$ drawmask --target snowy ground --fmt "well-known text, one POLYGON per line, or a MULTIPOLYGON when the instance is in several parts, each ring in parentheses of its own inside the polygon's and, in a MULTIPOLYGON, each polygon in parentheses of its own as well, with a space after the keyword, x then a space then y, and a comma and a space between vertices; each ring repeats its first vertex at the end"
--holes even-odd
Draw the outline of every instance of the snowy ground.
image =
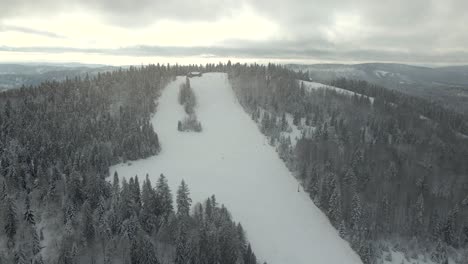
MULTIPOLYGON (((384 252, 382 256, 382 257, 378 263, 383 264, 436 264, 438 263, 432 261, 428 255, 424 255, 420 254, 414 255, 411 257, 405 257, 404 253, 400 251, 396 251, 392 249, 388 252, 384 252)), ((448 264, 455 264, 454 260, 450 258, 449 257, 448 264)))
POLYGON ((202 133, 182 133, 177 131, 177 123, 184 115, 184 111, 177 101, 179 85, 185 81, 185 77, 179 77, 164 90, 159 102, 158 110, 152 121, 162 143, 162 150, 159 155, 134 162, 130 165, 122 164, 111 167, 110 171, 111 175, 117 170, 120 176, 128 177, 138 175, 143 178, 148 172, 153 183, 162 172, 168 178, 173 194, 183 178, 191 189, 191 197, 195 202, 205 200, 210 194, 215 194, 219 202, 227 206, 236 221, 240 221, 244 227, 259 259, 270 264, 309 264, 313 263, 342 264, 361 263, 358 256, 338 234, 323 214, 313 203, 306 193, 298 191, 298 183, 280 159, 272 146, 268 145, 255 124, 238 103, 225 75, 221 73, 209 73, 191 79, 191 85, 197 97, 198 104, 195 110, 203 126, 202 133))
POLYGON ((304 81, 300 81, 304 83, 304 86, 307 91, 315 90, 320 89, 326 89, 333 90, 340 94, 351 96, 354 96, 355 94, 361 96, 368 97, 371 103, 373 103, 374 99, 373 97, 370 97, 357 93, 344 89, 320 83, 314 82, 304 81))

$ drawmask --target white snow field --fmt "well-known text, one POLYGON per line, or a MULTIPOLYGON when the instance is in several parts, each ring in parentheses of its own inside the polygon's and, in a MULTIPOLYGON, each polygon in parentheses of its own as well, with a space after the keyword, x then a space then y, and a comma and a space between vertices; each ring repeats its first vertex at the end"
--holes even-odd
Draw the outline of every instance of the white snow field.
POLYGON ((152 122, 162 145, 162 150, 159 155, 127 164, 121 164, 111 167, 110 176, 117 170, 121 177, 129 177, 137 175, 142 180, 148 172, 153 185, 162 172, 167 178, 174 195, 183 178, 189 186, 194 203, 202 201, 214 193, 218 202, 226 205, 236 221, 241 221, 259 261, 266 261, 270 264, 335 264, 362 263, 357 255, 345 241, 341 239, 326 217, 303 191, 298 192, 298 183, 280 159, 274 148, 267 144, 266 139, 238 102, 224 73, 207 73, 200 77, 191 78, 191 85, 197 97, 197 106, 195 110, 204 130, 200 133, 177 131, 177 121, 185 115, 183 108, 178 102, 177 98, 180 84, 185 81, 185 77, 179 77, 165 88, 159 100, 159 106, 152 122))
POLYGON ((369 98, 370 102, 373 103, 375 98, 367 96, 344 89, 333 86, 320 83, 316 82, 305 81, 301 81, 304 85, 304 87, 306 91, 316 90, 321 89, 326 89, 335 91, 339 94, 341 94, 346 95, 351 97, 355 95, 362 96, 369 98))

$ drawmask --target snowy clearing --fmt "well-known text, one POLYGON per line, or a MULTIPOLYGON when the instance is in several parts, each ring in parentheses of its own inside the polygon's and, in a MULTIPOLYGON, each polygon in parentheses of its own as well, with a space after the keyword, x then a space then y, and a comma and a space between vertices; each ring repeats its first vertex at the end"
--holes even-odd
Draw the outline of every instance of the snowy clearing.
POLYGON ((340 94, 351 96, 357 95, 359 96, 363 96, 369 99, 372 104, 374 102, 374 98, 372 97, 370 97, 357 93, 344 89, 320 83, 307 81, 299 81, 303 83, 306 90, 307 91, 322 89, 327 89, 335 91, 340 94))
MULTIPOLYGON (((385 252, 381 258, 382 264, 437 264, 430 259, 430 256, 418 254, 411 257, 405 257, 405 254, 399 251, 390 250, 390 252, 385 252)), ((449 264, 454 264, 453 260, 449 258, 448 263, 449 264)))
POLYGON ((200 202, 215 193, 218 202, 225 204, 232 214, 235 220, 241 222, 260 262, 266 261, 270 264, 308 264, 313 263, 344 264, 361 263, 360 259, 345 241, 341 239, 326 217, 313 203, 306 192, 298 191, 298 183, 278 156, 273 147, 269 145, 255 124, 237 101, 224 73, 207 73, 200 77, 191 78, 191 85, 198 99, 198 104, 195 110, 203 126, 203 133, 181 133, 177 131, 177 123, 184 115, 184 109, 176 102, 180 84, 185 81, 185 77, 179 77, 165 88, 159 100, 158 111, 151 121, 160 138, 162 149, 161 154, 143 160, 135 161, 130 165, 120 164, 110 168, 111 175, 117 170, 121 177, 129 177, 137 175, 142 179, 148 173, 154 184, 161 173, 167 176, 173 195, 183 178, 188 185, 194 202, 200 202))

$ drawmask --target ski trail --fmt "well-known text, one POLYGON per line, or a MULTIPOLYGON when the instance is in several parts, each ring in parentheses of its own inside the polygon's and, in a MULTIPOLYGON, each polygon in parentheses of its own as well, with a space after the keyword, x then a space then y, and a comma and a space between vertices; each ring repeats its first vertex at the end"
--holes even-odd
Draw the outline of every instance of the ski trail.
POLYGON ((203 128, 201 133, 177 132, 177 121, 183 118, 185 112, 177 99, 180 84, 185 81, 185 77, 179 77, 165 88, 159 100, 158 110, 152 120, 153 125, 158 134, 162 147, 161 154, 142 160, 134 161, 131 165, 121 164, 111 167, 110 171, 111 175, 117 170, 120 176, 129 177, 138 175, 142 180, 148 172, 154 184, 161 173, 167 176, 173 195, 183 178, 188 185, 194 202, 200 202, 215 193, 218 202, 226 205, 236 221, 240 221, 244 228, 260 263, 266 261, 270 264, 333 264, 362 263, 357 255, 345 241, 341 239, 326 217, 313 203, 306 193, 297 191, 298 182, 293 177, 275 151, 273 147, 265 143, 265 138, 238 102, 228 82, 226 74, 220 73, 207 73, 200 77, 191 78, 191 85, 197 97, 197 106, 195 110, 203 128))

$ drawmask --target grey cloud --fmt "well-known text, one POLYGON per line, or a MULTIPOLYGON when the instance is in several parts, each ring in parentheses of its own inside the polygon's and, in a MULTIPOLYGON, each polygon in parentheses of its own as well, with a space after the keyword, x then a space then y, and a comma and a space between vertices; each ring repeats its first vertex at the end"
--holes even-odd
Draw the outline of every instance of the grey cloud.
POLYGON ((83 9, 98 13, 111 24, 125 27, 144 26, 160 19, 175 19, 185 21, 201 20, 206 21, 211 21, 215 20, 221 16, 234 16, 242 5, 242 1, 230 0, 205 0, 201 1, 185 0, 112 0, 88 0, 74 1, 52 0, 0 0, 0 19, 20 15, 26 16, 49 15, 56 12, 72 11, 76 9, 83 9))
POLYGON ((213 47, 193 47, 192 49, 168 47, 147 47, 119 49, 116 53, 122 52, 140 54, 146 52, 168 54, 218 53, 223 54, 234 54, 238 56, 269 56, 273 58, 290 56, 308 58, 312 57, 331 58, 341 61, 352 59, 359 60, 364 58, 371 61, 430 61, 437 62, 441 60, 459 62, 463 60, 468 64, 468 32, 465 27, 468 23, 468 0, 399 0, 387 1, 365 0, 248 0, 206 0, 202 1, 184 0, 163 1, 159 0, 84 0, 80 1, 42 0, 0 0, 0 18, 16 15, 44 15, 53 12, 72 10, 77 7, 86 9, 101 15, 109 23, 128 28, 144 26, 160 19, 173 19, 189 23, 194 20, 201 20, 215 22, 221 17, 228 16, 235 17, 244 6, 248 6, 260 15, 276 23, 280 30, 279 35, 274 39, 267 42, 249 42, 237 40, 226 40, 213 47), (320 29, 333 28, 335 16, 351 14, 359 17, 362 24, 372 30, 364 34, 356 33, 351 40, 339 37, 332 42, 320 29))
POLYGON ((0 32, 5 31, 13 31, 20 32, 24 33, 38 35, 53 38, 65 38, 64 36, 47 31, 38 30, 30 28, 15 26, 8 25, 4 25, 0 24, 0 32))
POLYGON ((185 47, 157 46, 135 46, 116 49, 83 49, 60 47, 24 47, 20 48, 0 46, 0 51, 19 52, 67 53, 89 53, 106 55, 125 56, 148 57, 171 57, 206 56, 222 58, 246 58, 269 59, 281 59, 302 61, 308 59, 312 60, 335 61, 352 63, 355 62, 370 62, 374 61, 385 62, 400 62, 414 64, 460 64, 468 62, 468 52, 463 51, 435 53, 431 52, 411 52, 387 51, 367 49, 352 50, 322 49, 315 49, 311 48, 303 49, 299 49, 285 45, 270 45, 265 43, 258 46, 250 46, 249 43, 240 44, 236 47, 215 46, 185 47))

